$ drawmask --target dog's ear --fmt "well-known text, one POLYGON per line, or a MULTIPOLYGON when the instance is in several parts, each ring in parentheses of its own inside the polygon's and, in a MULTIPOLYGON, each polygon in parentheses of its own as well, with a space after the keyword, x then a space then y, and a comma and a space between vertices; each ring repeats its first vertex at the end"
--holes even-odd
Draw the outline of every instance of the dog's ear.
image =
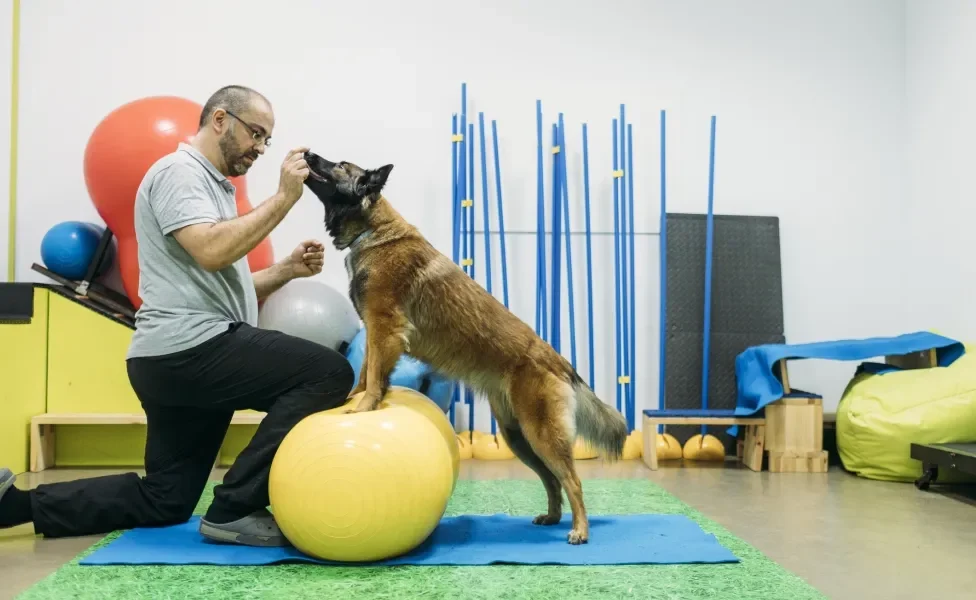
POLYGON ((379 193, 384 187, 393 168, 392 163, 373 170, 369 170, 362 176, 358 180, 356 184, 356 192, 359 196, 363 197, 379 193))

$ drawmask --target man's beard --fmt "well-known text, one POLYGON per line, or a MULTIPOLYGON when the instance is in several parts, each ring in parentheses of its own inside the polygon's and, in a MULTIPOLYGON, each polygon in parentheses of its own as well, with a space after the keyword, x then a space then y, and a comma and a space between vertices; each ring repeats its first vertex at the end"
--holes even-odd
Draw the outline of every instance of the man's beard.
POLYGON ((239 145, 232 139, 228 133, 221 137, 219 141, 219 146, 225 163, 232 176, 240 176, 246 174, 250 167, 257 158, 258 154, 254 150, 246 151, 242 151, 239 145), (251 158, 251 164, 247 164, 244 157, 251 158))

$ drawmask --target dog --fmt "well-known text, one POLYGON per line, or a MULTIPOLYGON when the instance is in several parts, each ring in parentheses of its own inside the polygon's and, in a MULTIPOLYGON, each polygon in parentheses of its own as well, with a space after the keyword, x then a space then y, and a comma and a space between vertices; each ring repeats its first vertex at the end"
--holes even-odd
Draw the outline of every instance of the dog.
POLYGON ((516 456, 539 476, 547 493, 548 511, 533 518, 536 525, 558 524, 562 516, 562 489, 566 490, 573 516, 568 542, 575 545, 589 541, 589 526, 581 485, 574 466, 573 449, 577 433, 612 461, 621 457, 628 429, 624 416, 600 400, 568 361, 447 257, 434 248, 416 228, 401 217, 382 193, 394 165, 367 170, 348 161, 332 162, 310 151, 304 155, 310 171, 305 184, 324 206, 324 226, 335 248, 349 251, 345 263, 349 280, 349 297, 366 328, 365 354, 358 383, 348 397, 365 392, 350 412, 373 411, 387 392, 391 372, 403 352, 426 363, 433 369, 464 384, 487 397, 503 438, 516 456))

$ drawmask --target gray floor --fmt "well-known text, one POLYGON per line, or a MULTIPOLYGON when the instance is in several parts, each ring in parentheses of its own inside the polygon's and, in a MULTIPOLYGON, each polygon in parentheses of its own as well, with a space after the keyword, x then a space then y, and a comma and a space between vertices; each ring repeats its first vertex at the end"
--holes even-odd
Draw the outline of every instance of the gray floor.
MULTIPOLYGON (((941 600, 976 598, 976 493, 964 496, 918 491, 910 484, 895 484, 858 479, 833 467, 827 475, 757 473, 729 466, 665 466, 653 473, 636 460, 610 466, 594 461, 579 461, 581 478, 648 478, 719 523, 833 599, 900 599, 937 598, 941 600)), ((96 541, 97 537, 50 541, 35 537, 30 526, 0 531, 0 599, 13 598, 96 541)), ((468 479, 533 478, 533 473, 515 461, 489 462, 464 461, 461 476, 468 479)), ((53 470, 39 474, 19 476, 18 487, 28 488, 40 483, 104 474, 109 471, 53 470)))

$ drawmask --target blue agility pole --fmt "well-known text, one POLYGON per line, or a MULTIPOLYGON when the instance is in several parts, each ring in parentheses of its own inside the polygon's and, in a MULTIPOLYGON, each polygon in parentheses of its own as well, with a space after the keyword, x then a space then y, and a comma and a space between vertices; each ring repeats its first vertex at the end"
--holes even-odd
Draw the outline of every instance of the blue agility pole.
POLYGON ((543 135, 542 111, 541 100, 536 100, 537 162, 537 230, 536 234, 537 242, 536 298, 536 333, 544 340, 548 340, 547 328, 545 254, 545 208, 543 135))
POLYGON ((551 264, 551 308, 550 343, 557 353, 561 352, 561 324, 560 320, 561 308, 561 208, 562 198, 561 198, 557 148, 558 144, 558 131, 557 124, 552 124, 552 154, 553 158, 552 169, 552 238, 551 251, 552 255, 551 264))
MULTIPOLYGON (((666 181, 666 111, 661 109, 660 116, 660 215, 659 232, 659 281, 660 290, 659 315, 659 408, 663 410, 666 406, 666 341, 667 266, 667 220, 666 181)), ((658 424, 658 433, 663 433, 663 426, 658 424)))
POLYGON ((620 222, 618 161, 619 161, 617 119, 614 117, 612 138, 613 144, 612 160, 613 166, 614 229, 614 264, 615 316, 616 366, 616 409, 623 413, 622 402, 621 336, 620 285, 620 253, 619 234, 620 222))
POLYGON ((593 295, 592 276, 591 220, 590 215, 590 195, 588 143, 587 126, 584 122, 582 127, 584 198, 587 283, 588 337, 589 383, 591 389, 595 389, 595 364, 593 295))
MULTIPOLYGON (((456 265, 459 260, 459 236, 460 232, 459 211, 458 176, 458 166, 457 162, 458 152, 458 117, 455 112, 452 116, 452 180, 451 185, 452 207, 452 259, 456 265)), ((449 405, 449 420, 456 431, 456 405, 459 399, 458 385, 453 387, 451 401, 449 405)))
MULTIPOLYGON (((469 261, 471 278, 476 281, 476 274, 474 261, 475 255, 475 224, 474 219, 475 213, 473 203, 475 187, 474 180, 474 123, 469 124, 467 139, 471 143, 466 145, 468 152, 468 173, 469 179, 468 184, 469 196, 467 200, 468 216, 468 233, 470 237, 470 252, 469 261)), ((475 394, 473 389, 465 385, 465 393, 468 403, 469 424, 472 438, 475 430, 475 394)))
POLYGON ((571 242, 571 229, 569 209, 568 180, 566 161, 567 152, 563 114, 560 112, 558 128, 558 152, 556 153, 560 183, 561 206, 564 217, 563 224, 565 228, 566 272, 568 311, 568 319, 570 338, 570 360, 574 370, 577 365, 574 293, 571 242))
MULTIPOLYGON (((503 305, 508 308, 509 304, 506 245, 503 204, 502 189, 502 183, 498 142, 497 127, 496 120, 491 120, 492 132, 492 137, 494 156, 497 207, 498 215, 498 225, 499 229, 503 295, 503 305)), ((496 435, 497 425, 496 418, 492 415, 491 429, 492 435, 496 435)))
POLYGON ((630 392, 629 421, 630 431, 634 431, 636 427, 636 318, 635 305, 636 301, 635 262, 634 186, 633 135, 632 124, 628 123, 627 127, 628 143, 627 155, 628 203, 629 216, 628 220, 629 226, 628 236, 630 260, 629 264, 630 296, 629 307, 630 317, 629 321, 630 379, 629 388, 630 392))
MULTIPOLYGON (((486 288, 488 294, 492 296, 492 274, 491 269, 492 259, 491 246, 489 200, 486 142, 484 113, 479 111, 479 140, 481 171, 483 217, 485 221, 483 225, 485 248, 485 266, 486 288)), ((496 421, 493 413, 491 416, 491 432, 494 437, 496 433, 496 421)))
MULTIPOLYGON (((703 355, 702 360, 702 409, 708 409, 710 346, 711 303, 712 281, 713 227, 713 206, 716 118, 713 114, 711 121, 709 160, 708 198, 706 224, 705 286, 704 297, 703 355)), ((707 425, 701 425, 701 435, 706 435, 707 425)))
POLYGON ((619 238, 620 250, 620 281, 621 288, 619 309, 621 316, 620 334, 622 338, 623 376, 624 415, 629 415, 633 401, 630 382, 632 375, 630 359, 628 296, 628 283, 627 279, 628 265, 626 238, 627 232, 627 206, 628 202, 627 189, 627 158, 626 147, 625 108, 624 104, 620 104, 619 140, 620 144, 620 156, 619 167, 623 172, 620 176, 620 234, 619 238))

